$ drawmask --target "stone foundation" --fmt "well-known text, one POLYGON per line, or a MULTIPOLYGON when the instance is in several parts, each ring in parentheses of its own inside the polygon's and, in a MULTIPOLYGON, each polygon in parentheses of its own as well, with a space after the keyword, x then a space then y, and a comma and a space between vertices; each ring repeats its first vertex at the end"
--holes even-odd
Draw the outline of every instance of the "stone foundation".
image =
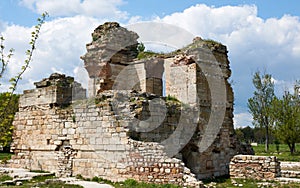
POLYGON ((242 155, 236 155, 238 156, 234 156, 230 163, 230 177, 233 178, 248 178, 262 180, 274 180, 275 178, 280 176, 280 163, 275 156, 264 156, 242 155))

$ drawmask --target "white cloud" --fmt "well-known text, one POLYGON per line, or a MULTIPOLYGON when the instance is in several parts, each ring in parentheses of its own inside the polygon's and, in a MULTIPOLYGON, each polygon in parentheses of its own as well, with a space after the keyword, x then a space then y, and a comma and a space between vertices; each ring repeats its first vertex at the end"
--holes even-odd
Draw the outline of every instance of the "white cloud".
POLYGON ((7 23, 4 22, 0 20, 0 33, 7 27, 7 23))
MULTIPOLYGON (((80 59, 80 56, 86 52, 85 45, 92 40, 91 35, 93 29, 103 22, 95 19, 83 16, 75 16, 77 17, 55 19, 54 21, 46 22, 42 27, 42 29, 36 45, 36 50, 34 53, 33 60, 30 65, 30 69, 25 72, 23 79, 20 83, 18 91, 20 92, 25 89, 34 88, 33 83, 47 77, 54 72, 60 72, 71 76, 75 76, 77 80, 86 81, 87 79, 81 76, 86 76, 79 67, 83 67, 83 63, 80 59)), ((7 47, 15 47, 15 53, 11 62, 6 76, 7 78, 11 77, 20 71, 20 67, 23 65, 25 53, 25 49, 28 49, 29 45, 28 44, 30 40, 30 33, 34 29, 14 25, 7 27, 3 34, 6 39, 7 47)), ((0 89, 4 91, 7 84, 4 84, 0 89)))
POLYGON ((234 127, 236 128, 243 127, 252 126, 252 122, 253 120, 251 114, 247 112, 242 112, 244 113, 239 113, 235 114, 233 119, 234 123, 234 127))
POLYGON ((292 81, 278 80, 272 77, 272 80, 275 86, 275 92, 278 97, 279 97, 283 96, 286 91, 291 92, 289 93, 294 93, 294 86, 296 82, 297 81, 292 81))
POLYGON ((142 21, 142 17, 140 16, 132 16, 128 21, 129 26, 131 24, 135 24, 142 21))
POLYGON ((40 14, 46 11, 52 16, 69 16, 82 15, 95 17, 103 19, 106 18, 113 18, 118 19, 122 18, 127 18, 127 13, 123 11, 120 11, 118 7, 124 4, 123 0, 108 0, 110 1, 104 0, 46 0, 48 1, 40 0, 21 0, 21 5, 22 5, 40 14))
MULTIPOLYGON (((209 7, 203 4, 199 4, 191 7, 181 12, 174 13, 170 15, 163 17, 161 21, 183 27, 193 33, 201 36, 207 38, 224 35, 228 35, 228 34, 245 27, 247 23, 256 21, 255 15, 257 14, 257 8, 254 6, 244 5, 246 6, 226 6, 218 8, 209 7), (249 20, 245 20, 246 17, 249 20)), ((161 18, 156 18, 159 20, 161 18)))
MULTIPOLYGON (((152 18, 156 21, 171 24, 184 29, 203 38, 209 38, 220 41, 228 47, 232 71, 232 79, 234 83, 235 99, 236 108, 242 108, 235 115, 235 126, 251 125, 251 115, 245 112, 247 99, 251 97, 254 89, 251 82, 253 73, 257 70, 267 70, 267 73, 271 73, 276 81, 277 91, 287 86, 290 90, 291 83, 299 79, 300 61, 300 24, 299 17, 287 15, 280 18, 271 18, 265 20, 257 16, 257 7, 253 5, 214 7, 210 7, 202 4, 193 6, 181 12, 174 13, 160 18, 152 18)), ((45 1, 37 0, 22 0, 23 5, 39 13, 48 10, 51 16, 73 16, 75 17, 60 18, 47 22, 43 27, 31 67, 25 74, 19 91, 33 87, 32 83, 50 75, 53 70, 62 72, 66 74, 75 76, 82 81, 85 81, 85 70, 79 67, 83 64, 79 57, 85 53, 85 44, 91 40, 90 34, 97 25, 102 24, 105 20, 110 19, 126 18, 127 13, 120 11, 119 7, 124 2, 120 0, 107 1, 101 0, 86 0, 82 1, 76 0, 72 0, 72 3, 67 0, 54 1, 54 0, 45 1), (90 16, 100 18, 104 18, 100 20, 94 19, 90 16)), ((24 59, 24 52, 28 45, 31 30, 33 29, 13 25, 3 27, 0 22, 0 30, 1 28, 6 39, 7 47, 14 47, 16 50, 14 58, 14 62, 9 69, 9 76, 17 72, 24 59)), ((175 34, 168 31, 165 31, 165 43, 169 41, 167 37, 174 38, 175 34)), ((143 18, 138 16, 128 19, 130 23, 135 23, 143 18)), ((175 37, 179 40, 185 37, 175 37)), ((151 27, 146 29, 151 31, 151 27)))
POLYGON ((229 51, 229 58, 231 62, 232 78, 234 85, 236 104, 246 106, 247 100, 253 94, 252 81, 251 83, 253 73, 258 70, 266 70, 278 79, 289 82, 299 79, 300 62, 300 24, 299 17, 285 15, 280 18, 270 18, 265 20, 257 16, 257 7, 254 5, 232 6, 225 6, 216 8, 200 4, 191 7, 181 12, 175 13, 155 20, 175 25, 183 28, 203 38, 210 38, 221 42, 227 46, 229 51))
POLYGON ((138 40, 142 41, 145 45, 147 50, 158 51, 156 52, 167 51, 173 51, 177 49, 181 48, 191 43, 191 42, 195 36, 191 33, 184 29, 175 25, 168 24, 159 22, 138 22, 140 23, 136 23, 129 25, 126 26, 127 29, 134 31, 139 35, 139 39, 138 40))

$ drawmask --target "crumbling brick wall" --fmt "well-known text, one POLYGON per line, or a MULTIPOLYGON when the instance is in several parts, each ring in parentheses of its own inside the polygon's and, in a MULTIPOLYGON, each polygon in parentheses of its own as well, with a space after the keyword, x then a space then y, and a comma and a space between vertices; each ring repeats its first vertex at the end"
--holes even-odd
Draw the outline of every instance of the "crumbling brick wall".
POLYGON ((230 163, 230 177, 235 178, 248 178, 262 180, 274 180, 275 178, 280 176, 280 163, 276 157, 274 156, 264 156, 242 155, 237 155, 232 158, 232 159, 230 163))

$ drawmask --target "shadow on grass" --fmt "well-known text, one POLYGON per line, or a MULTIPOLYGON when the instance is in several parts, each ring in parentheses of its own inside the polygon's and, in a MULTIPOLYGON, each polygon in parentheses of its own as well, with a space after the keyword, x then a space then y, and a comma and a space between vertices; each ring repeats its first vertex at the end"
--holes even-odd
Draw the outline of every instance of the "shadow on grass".
POLYGON ((229 175, 226 175, 222 176, 214 178, 210 178, 202 180, 201 180, 204 184, 208 184, 212 182, 219 183, 224 183, 230 180, 230 176, 229 175))

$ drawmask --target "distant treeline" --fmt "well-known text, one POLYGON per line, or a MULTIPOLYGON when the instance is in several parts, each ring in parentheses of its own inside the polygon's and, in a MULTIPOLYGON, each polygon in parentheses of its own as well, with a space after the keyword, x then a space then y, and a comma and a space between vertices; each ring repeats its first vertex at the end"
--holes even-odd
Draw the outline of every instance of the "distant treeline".
MULTIPOLYGON (((254 143, 264 144, 265 142, 265 129, 263 128, 258 127, 254 127, 246 126, 248 127, 244 127, 236 128, 235 131, 237 136, 239 140, 243 142, 249 143, 256 142, 254 143)), ((270 133, 269 137, 271 145, 272 144, 274 144, 276 142, 278 142, 274 134, 270 133)))

